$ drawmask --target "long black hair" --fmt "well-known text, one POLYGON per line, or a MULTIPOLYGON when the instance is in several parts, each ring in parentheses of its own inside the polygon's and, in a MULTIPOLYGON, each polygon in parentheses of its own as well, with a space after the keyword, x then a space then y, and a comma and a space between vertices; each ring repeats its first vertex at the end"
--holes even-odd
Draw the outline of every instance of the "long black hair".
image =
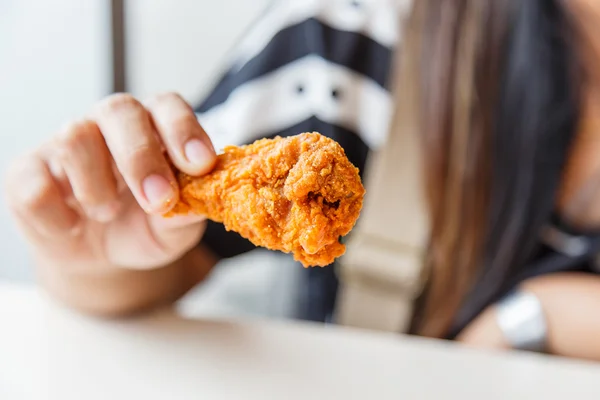
MULTIPOLYGON (((580 97, 579 93, 577 56, 573 30, 561 3, 554 0, 523 0, 515 2, 517 9, 511 25, 502 77, 492 149, 490 223, 482 275, 471 296, 473 314, 481 311, 483 307, 503 293, 510 281, 507 277, 517 275, 536 251, 543 226, 549 222, 556 209, 558 191, 571 146, 577 130, 580 97)), ((462 317, 473 318, 472 314, 462 317)))
POLYGON ((429 336, 452 335, 503 293, 511 277, 525 267, 537 248, 542 227, 551 218, 566 161, 577 129, 579 110, 578 60, 572 24, 560 0, 416 0, 407 38, 405 57, 412 57, 412 67, 400 72, 411 77, 400 82, 412 82, 420 96, 416 123, 423 132, 430 208, 433 219, 429 257, 431 277, 422 299, 415 330, 429 336), (461 307, 467 301, 470 307, 461 307))

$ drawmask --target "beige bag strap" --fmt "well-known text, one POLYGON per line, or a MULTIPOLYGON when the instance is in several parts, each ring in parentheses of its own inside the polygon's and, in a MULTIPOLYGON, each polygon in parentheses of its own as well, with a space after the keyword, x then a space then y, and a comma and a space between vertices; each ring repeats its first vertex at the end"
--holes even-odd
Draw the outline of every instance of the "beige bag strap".
POLYGON ((339 273, 340 287, 336 320, 339 324, 379 330, 407 332, 412 316, 413 302, 421 292, 424 280, 423 258, 427 243, 429 226, 425 200, 423 194, 420 160, 421 151, 417 138, 412 134, 402 135, 391 135, 385 147, 372 157, 366 183, 367 192, 361 217, 349 240, 347 253, 341 260, 339 273))
MULTIPOLYGON (((343 325, 386 331, 406 332, 409 328, 413 312, 413 303, 422 291, 425 273, 423 261, 429 235, 429 218, 424 193, 424 178, 422 174, 422 150, 416 129, 411 129, 409 118, 404 118, 397 113, 392 122, 387 141, 383 148, 371 156, 365 181, 367 190, 364 207, 359 220, 349 239, 347 253, 342 259, 339 267, 340 289, 337 302, 336 321, 343 325)), ((401 104, 405 111, 410 113, 411 104, 401 104)))

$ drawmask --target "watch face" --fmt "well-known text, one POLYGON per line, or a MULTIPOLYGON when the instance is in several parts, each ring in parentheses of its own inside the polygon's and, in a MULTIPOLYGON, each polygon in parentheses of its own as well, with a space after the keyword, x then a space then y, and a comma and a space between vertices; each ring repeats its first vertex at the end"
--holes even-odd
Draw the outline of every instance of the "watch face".
POLYGON ((545 351, 547 334, 546 322, 542 306, 537 296, 527 291, 517 290, 512 292, 500 301, 497 305, 497 322, 505 338, 512 348, 517 349, 541 352, 545 351))

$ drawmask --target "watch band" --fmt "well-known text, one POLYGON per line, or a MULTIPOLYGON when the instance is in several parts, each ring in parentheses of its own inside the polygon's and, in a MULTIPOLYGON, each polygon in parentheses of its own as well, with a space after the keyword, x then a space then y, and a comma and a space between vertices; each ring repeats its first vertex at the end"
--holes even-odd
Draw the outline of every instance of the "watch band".
POLYGON ((500 300, 496 306, 496 312, 497 322, 505 338, 514 349, 525 350, 539 352, 545 352, 547 343, 547 325, 542 305, 538 298, 533 293, 522 290, 516 290, 511 292, 500 300))

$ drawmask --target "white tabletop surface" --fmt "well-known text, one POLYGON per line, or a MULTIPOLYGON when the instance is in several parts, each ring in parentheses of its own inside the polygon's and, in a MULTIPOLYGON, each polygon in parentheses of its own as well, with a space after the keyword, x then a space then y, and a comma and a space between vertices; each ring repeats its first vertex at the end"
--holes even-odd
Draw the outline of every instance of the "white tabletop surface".
POLYGON ((112 399, 152 400, 157 399, 279 399, 511 399, 600 399, 600 366, 528 354, 489 353, 461 348, 456 345, 394 335, 384 335, 312 325, 250 321, 186 320, 167 310, 135 320, 116 322, 94 320, 76 315, 53 304, 33 289, 0 284, 0 400, 39 399, 81 400, 112 399))

